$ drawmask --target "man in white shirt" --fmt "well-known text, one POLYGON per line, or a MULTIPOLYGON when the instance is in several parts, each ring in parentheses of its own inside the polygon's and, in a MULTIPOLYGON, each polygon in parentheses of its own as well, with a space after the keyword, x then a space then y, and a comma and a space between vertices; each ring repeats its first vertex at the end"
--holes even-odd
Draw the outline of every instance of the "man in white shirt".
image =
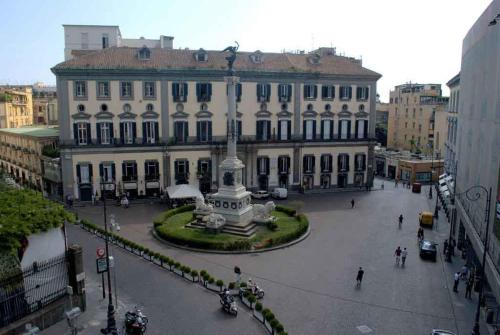
POLYGON ((408 253, 406 248, 403 248, 405 249, 401 252, 402 262, 402 266, 405 266, 405 261, 408 253))
POLYGON ((454 275, 454 282, 453 291, 457 293, 458 293, 458 287, 460 279, 460 272, 456 272, 454 275))

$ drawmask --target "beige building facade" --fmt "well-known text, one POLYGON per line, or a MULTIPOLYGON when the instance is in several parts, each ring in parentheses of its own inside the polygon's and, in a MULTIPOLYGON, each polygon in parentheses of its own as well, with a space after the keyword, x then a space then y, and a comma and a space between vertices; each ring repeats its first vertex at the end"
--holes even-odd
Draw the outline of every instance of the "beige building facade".
POLYGON ((33 110, 34 124, 43 125, 58 125, 57 114, 57 90, 55 86, 44 85, 43 83, 37 83, 33 85, 33 110))
MULTIPOLYGON (((219 166, 225 156, 227 127, 227 93, 224 81, 226 61, 220 51, 144 48, 111 48, 63 62, 52 69, 57 78, 61 151, 64 193, 85 201, 105 190, 114 195, 127 193, 131 196, 152 196, 162 194, 167 186, 184 183, 195 185, 203 192, 215 191, 220 177, 219 166)), ((248 189, 270 189, 281 186, 291 190, 330 189, 371 185, 373 176, 373 159, 376 83, 381 75, 362 67, 360 60, 335 55, 333 49, 322 48, 311 54, 240 52, 234 65, 240 80, 237 90, 237 120, 235 134, 238 138, 238 156, 245 164, 243 182, 248 189)))
POLYGON ((387 142, 387 147, 400 150, 409 150, 413 152, 419 152, 430 155, 432 153, 434 157, 440 157, 444 156, 447 133, 447 111, 448 97, 442 97, 441 84, 411 84, 398 85, 390 94, 387 142))
POLYGON ((34 124, 33 123, 33 108, 32 91, 31 87, 24 86, 16 87, 5 87, 0 87, 0 128, 16 128, 34 124))

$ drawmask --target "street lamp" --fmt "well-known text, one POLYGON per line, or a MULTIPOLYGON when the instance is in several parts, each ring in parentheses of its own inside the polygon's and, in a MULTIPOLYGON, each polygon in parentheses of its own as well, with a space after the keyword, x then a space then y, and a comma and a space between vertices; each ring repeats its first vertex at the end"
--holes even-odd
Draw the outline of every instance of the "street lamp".
MULTIPOLYGON (((432 192, 433 176, 434 172, 433 159, 434 153, 433 146, 433 142, 432 144, 431 161, 431 171, 429 189, 429 199, 432 199, 433 197, 432 192)), ((431 149, 431 142, 429 142, 428 145, 429 149, 431 149)))
POLYGON ((101 196, 103 203, 105 238, 106 261, 107 271, 108 293, 108 299, 107 322, 107 327, 102 329, 101 328, 101 333, 106 334, 118 335, 116 326, 116 322, 114 314, 115 312, 112 299, 112 292, 110 271, 109 250, 109 246, 108 242, 109 238, 108 233, 107 219, 106 204, 106 191, 104 185, 106 184, 101 182, 101 196))
MULTIPOLYGON (((483 290, 485 278, 485 266, 488 243, 490 216, 491 198, 492 188, 487 189, 483 186, 479 185, 476 185, 471 187, 464 192, 458 195, 464 194, 468 200, 473 202, 481 199, 481 193, 485 194, 487 198, 486 199, 485 217, 484 219, 486 223, 486 231, 484 243, 482 262, 481 267, 478 300, 477 304, 474 324, 472 332, 473 335, 479 335, 480 333, 479 319, 480 315, 480 309, 483 290)), ((451 233, 449 242, 451 243, 451 233)))

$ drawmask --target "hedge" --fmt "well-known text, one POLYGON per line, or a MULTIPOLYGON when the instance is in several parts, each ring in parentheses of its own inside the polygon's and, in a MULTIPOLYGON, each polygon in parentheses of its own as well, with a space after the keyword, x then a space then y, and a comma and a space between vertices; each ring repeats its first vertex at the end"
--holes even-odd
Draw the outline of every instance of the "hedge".
POLYGON ((286 206, 280 205, 276 205, 275 208, 276 211, 279 211, 284 213, 290 216, 295 216, 296 214, 296 210, 292 208, 286 206))
POLYGON ((177 214, 185 212, 194 210, 196 208, 195 205, 185 205, 162 213, 156 216, 153 220, 154 226, 155 228, 160 225, 164 223, 168 218, 177 214))
POLYGON ((296 216, 297 222, 298 220, 299 227, 298 229, 286 235, 281 236, 274 238, 270 244, 273 245, 278 245, 286 243, 294 240, 298 238, 307 232, 309 226, 309 222, 307 218, 304 214, 300 214, 296 216))

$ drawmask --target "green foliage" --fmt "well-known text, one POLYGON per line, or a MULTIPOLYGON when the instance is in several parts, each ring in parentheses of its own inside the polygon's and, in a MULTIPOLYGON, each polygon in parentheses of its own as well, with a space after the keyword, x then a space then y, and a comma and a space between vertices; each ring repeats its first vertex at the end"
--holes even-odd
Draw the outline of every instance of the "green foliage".
POLYGON ((279 321, 275 319, 272 319, 270 322, 270 324, 271 328, 276 330, 277 326, 279 325, 279 321))
POLYGON ((47 145, 42 148, 42 155, 45 156, 53 158, 57 158, 60 156, 60 152, 58 148, 55 148, 49 145, 47 145))
POLYGON ((230 282, 228 286, 228 289, 231 290, 235 289, 235 283, 234 282, 230 282))
POLYGON ((179 262, 175 262, 174 266, 176 269, 180 269, 181 267, 181 263, 179 262))
POLYGON ((195 205, 186 205, 165 212, 158 215, 153 219, 154 226, 156 229, 156 227, 161 225, 166 222, 167 219, 177 214, 182 213, 189 211, 191 211, 195 209, 195 205))
POLYGON ((275 328, 275 329, 279 334, 284 332, 284 328, 282 324, 278 322, 278 323, 275 328))
POLYGON ((247 283, 245 282, 241 282, 240 285, 241 288, 243 288, 247 287, 247 283))
POLYGON ((275 316, 274 315, 270 310, 264 317, 266 321, 270 322, 275 319, 275 316))
POLYGON ((224 286, 224 284, 223 280, 220 279, 216 281, 216 286, 220 287, 224 286))
POLYGON ((288 215, 289 216, 295 216, 297 211, 295 211, 297 210, 286 206, 280 205, 276 205, 275 210, 278 211, 282 212, 288 215))
POLYGON ((257 302, 255 306, 255 310, 260 312, 261 310, 262 312, 263 307, 262 303, 258 302, 257 302))
POLYGON ((0 102, 12 102, 12 98, 13 99, 11 95, 7 93, 0 93, 0 102))
POLYGON ((208 279, 208 283, 211 284, 213 284, 215 280, 214 278, 210 276, 208 279))
POLYGON ((205 277, 205 276, 207 273, 207 271, 203 269, 203 270, 200 271, 200 275, 203 277, 205 277))
POLYGON ((193 278, 198 277, 198 271, 193 269, 192 271, 191 269, 191 275, 193 278))
POLYGON ((20 246, 21 239, 35 233, 47 231, 52 228, 61 227, 65 220, 71 223, 75 221, 74 215, 68 212, 59 204, 44 198, 41 193, 25 189, 18 190, 3 185, 0 190, 0 251, 8 253, 14 253, 20 246))
POLYGON ((247 298, 248 301, 252 304, 256 302, 257 301, 256 297, 252 294, 250 294, 247 298))

